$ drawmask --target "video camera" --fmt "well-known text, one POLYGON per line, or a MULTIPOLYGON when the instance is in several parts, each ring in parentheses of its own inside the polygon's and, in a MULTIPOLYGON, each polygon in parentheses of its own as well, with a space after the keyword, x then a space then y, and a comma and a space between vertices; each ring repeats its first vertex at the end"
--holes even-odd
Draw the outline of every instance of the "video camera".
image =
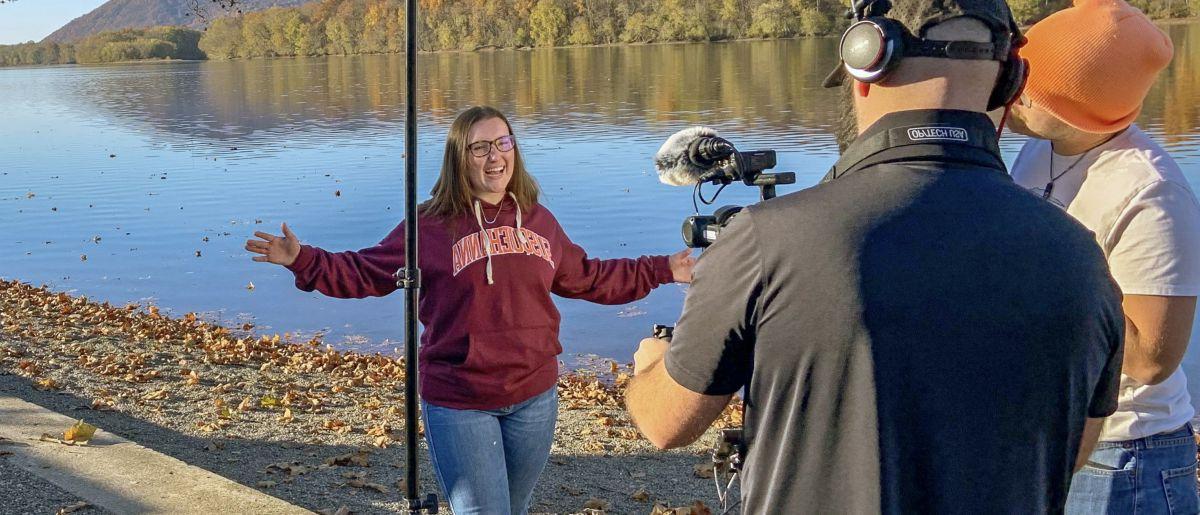
MULTIPOLYGON (((655 156, 656 165, 662 182, 676 185, 695 184, 694 205, 698 214, 699 208, 695 200, 710 206, 726 185, 739 181, 746 185, 760 187, 760 201, 776 197, 776 185, 795 184, 795 174, 791 172, 766 173, 777 164, 775 150, 738 151, 732 143, 716 135, 715 131, 701 127, 694 127, 672 135, 655 156), (700 186, 709 183, 721 186, 710 200, 704 198, 700 186)), ((686 218, 683 223, 682 234, 685 245, 692 248, 703 248, 711 245, 736 214, 742 210, 744 206, 728 205, 720 208, 710 215, 697 214, 686 218)))

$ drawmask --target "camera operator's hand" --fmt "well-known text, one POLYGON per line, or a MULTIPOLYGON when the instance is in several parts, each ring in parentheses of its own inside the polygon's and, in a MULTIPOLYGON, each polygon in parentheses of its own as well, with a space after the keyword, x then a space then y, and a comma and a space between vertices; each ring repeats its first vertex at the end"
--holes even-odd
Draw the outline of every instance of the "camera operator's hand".
POLYGON ((634 372, 635 376, 652 367, 662 359, 669 345, 668 341, 656 338, 646 338, 641 341, 638 350, 634 356, 634 372))
POLYGON ((669 258, 670 268, 672 272, 674 281, 680 283, 690 283, 692 280, 692 269, 696 262, 695 258, 691 256, 691 248, 685 248, 685 249, 670 256, 669 258))
POLYGON ((245 249, 250 252, 263 255, 252 257, 253 261, 260 262, 267 262, 287 266, 291 265, 296 259, 300 251, 300 244, 298 239, 285 223, 280 226, 284 236, 278 236, 263 232, 257 231, 253 235, 260 239, 251 239, 246 242, 245 249))

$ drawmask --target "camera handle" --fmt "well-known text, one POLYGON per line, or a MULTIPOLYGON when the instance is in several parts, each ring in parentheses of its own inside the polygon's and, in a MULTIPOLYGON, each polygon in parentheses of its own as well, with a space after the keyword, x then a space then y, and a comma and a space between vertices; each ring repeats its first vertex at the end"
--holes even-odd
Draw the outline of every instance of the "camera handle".
POLYGON ((759 173, 754 175, 750 182, 751 185, 759 186, 760 192, 760 200, 768 200, 776 196, 776 186, 779 185, 795 184, 795 172, 779 172, 777 173, 759 173))

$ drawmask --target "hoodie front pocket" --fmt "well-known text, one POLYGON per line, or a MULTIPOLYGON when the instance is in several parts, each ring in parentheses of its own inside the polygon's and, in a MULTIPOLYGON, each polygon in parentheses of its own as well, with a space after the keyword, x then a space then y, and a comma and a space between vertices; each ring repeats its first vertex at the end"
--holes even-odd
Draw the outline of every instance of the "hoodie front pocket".
POLYGON ((500 376, 510 379, 519 379, 542 366, 548 361, 553 361, 562 350, 554 331, 547 326, 517 328, 495 331, 472 331, 469 336, 469 347, 467 356, 461 368, 474 372, 500 376))

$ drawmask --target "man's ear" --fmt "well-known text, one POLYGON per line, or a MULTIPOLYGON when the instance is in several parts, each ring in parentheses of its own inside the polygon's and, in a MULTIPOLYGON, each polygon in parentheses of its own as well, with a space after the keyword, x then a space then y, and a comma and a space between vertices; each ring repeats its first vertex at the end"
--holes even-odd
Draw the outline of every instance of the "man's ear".
POLYGON ((869 96, 871 84, 866 82, 855 80, 854 90, 859 97, 865 98, 869 96))

